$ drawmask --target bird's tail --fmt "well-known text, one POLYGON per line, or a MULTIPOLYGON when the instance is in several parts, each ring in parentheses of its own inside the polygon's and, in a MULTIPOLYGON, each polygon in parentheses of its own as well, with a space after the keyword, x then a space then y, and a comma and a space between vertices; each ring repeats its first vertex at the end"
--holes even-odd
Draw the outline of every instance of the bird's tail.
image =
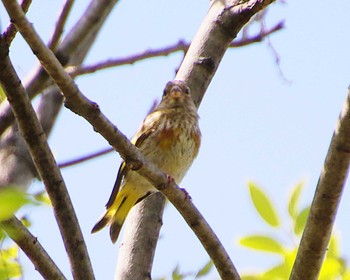
POLYGON ((115 200, 111 206, 107 209, 105 213, 100 220, 96 223, 91 232, 94 233, 100 230, 110 224, 110 237, 113 243, 117 241, 120 231, 125 220, 130 210, 138 201, 139 197, 131 192, 126 193, 122 190, 117 196, 115 200))

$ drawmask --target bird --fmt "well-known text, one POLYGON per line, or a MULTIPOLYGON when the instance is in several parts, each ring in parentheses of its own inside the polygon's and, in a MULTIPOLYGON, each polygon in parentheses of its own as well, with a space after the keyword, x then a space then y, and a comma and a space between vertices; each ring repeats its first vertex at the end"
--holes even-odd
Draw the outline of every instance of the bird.
MULTIPOLYGON (((190 93, 190 89, 184 81, 178 80, 168 81, 165 87, 160 103, 147 115, 131 142, 142 152, 144 156, 179 185, 198 154, 201 141, 201 132, 199 126, 199 118, 195 104, 190 93)), ((132 207, 157 190, 150 182, 135 171, 129 169, 124 160, 120 166, 112 192, 106 206, 106 211, 91 230, 92 234, 107 226, 110 226, 110 237, 113 244, 117 241, 120 231, 127 216, 132 207)))

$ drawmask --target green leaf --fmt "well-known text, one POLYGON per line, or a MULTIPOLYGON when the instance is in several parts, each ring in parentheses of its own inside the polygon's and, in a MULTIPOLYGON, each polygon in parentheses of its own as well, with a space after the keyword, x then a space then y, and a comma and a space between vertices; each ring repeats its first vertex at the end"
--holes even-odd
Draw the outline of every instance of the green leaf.
POLYGON ((296 185, 292 191, 288 205, 288 211, 290 216, 294 219, 295 219, 299 211, 298 209, 300 198, 301 193, 303 188, 305 185, 304 180, 296 185))
POLYGON ((4 249, 0 250, 0 279, 8 279, 17 278, 21 276, 22 272, 21 267, 17 261, 16 260, 18 257, 18 248, 17 246, 13 246, 6 249, 4 249))
POLYGON ((247 275, 242 275, 241 278, 241 280, 263 280, 262 276, 259 274, 245 274, 247 275))
POLYGON ((43 204, 51 206, 52 205, 50 200, 48 196, 46 191, 43 191, 33 194, 34 199, 39 202, 42 202, 43 204))
POLYGON ((343 265, 340 260, 340 259, 331 258, 327 258, 324 262, 321 269, 319 279, 320 280, 337 279, 337 276, 340 276, 343 269, 344 269, 343 265))
POLYGON ((282 245, 277 241, 271 237, 263 235, 252 235, 241 238, 238 242, 243 246, 256 250, 263 251, 271 253, 275 253, 280 254, 284 256, 285 252, 285 251, 282 245))
POLYGON ((213 264, 211 260, 209 260, 204 266, 204 267, 200 269, 196 275, 196 279, 206 275, 209 273, 213 266, 213 264))
POLYGON ((2 102, 6 97, 5 93, 4 92, 2 87, 1 86, 0 84, 0 102, 2 102))
POLYGON ((251 198, 255 207, 255 208, 259 214, 264 220, 268 224, 273 227, 277 227, 280 225, 278 216, 271 201, 268 196, 264 193, 262 189, 252 182, 249 182, 248 185, 250 193, 251 198))
POLYGON ((2 229, 0 227, 0 243, 5 239, 6 235, 2 229))
POLYGON ((273 267, 267 271, 263 274, 264 278, 269 279, 288 279, 290 274, 290 269, 284 264, 286 263, 282 263, 275 266, 273 267))
POLYGON ((331 257, 335 258, 339 258, 340 257, 339 240, 339 239, 336 234, 332 234, 328 247, 327 254, 326 253, 326 258, 331 257))
POLYGON ((26 193, 22 191, 15 187, 7 187, 1 190, 0 191, 0 221, 8 219, 22 206, 31 202, 28 198, 26 193))
POLYGON ((310 206, 309 206, 305 208, 297 215, 297 216, 295 220, 294 230, 295 234, 299 236, 302 232, 305 226, 310 210, 310 206))
POLYGON ((172 273, 172 279, 175 280, 180 280, 184 279, 184 276, 181 272, 180 274, 179 268, 180 267, 176 266, 172 273))

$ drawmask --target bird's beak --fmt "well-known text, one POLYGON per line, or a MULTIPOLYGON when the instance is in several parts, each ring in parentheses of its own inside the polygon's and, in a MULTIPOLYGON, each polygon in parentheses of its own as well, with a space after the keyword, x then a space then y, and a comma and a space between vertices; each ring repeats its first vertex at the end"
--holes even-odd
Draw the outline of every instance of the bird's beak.
POLYGON ((181 90, 178 86, 174 86, 171 90, 170 94, 172 98, 177 99, 179 99, 182 95, 181 90))

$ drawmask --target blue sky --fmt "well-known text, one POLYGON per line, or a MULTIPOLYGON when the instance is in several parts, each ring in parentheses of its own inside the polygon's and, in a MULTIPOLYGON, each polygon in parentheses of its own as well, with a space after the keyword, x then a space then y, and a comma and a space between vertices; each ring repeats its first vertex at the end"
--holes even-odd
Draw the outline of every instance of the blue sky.
MULTIPOLYGON (((310 204, 337 119, 347 93, 350 70, 349 39, 348 32, 350 3, 344 0, 328 1, 306 1, 291 1, 284 5, 272 5, 269 9, 267 27, 285 19, 286 28, 272 36, 270 40, 280 59, 280 67, 288 82, 280 75, 274 56, 266 42, 238 49, 228 50, 204 98, 199 111, 203 137, 200 154, 180 186, 188 190, 194 202, 222 241, 240 272, 257 271, 274 263, 275 258, 268 259, 261 254, 238 247, 238 239, 246 234, 271 232, 258 218, 248 197, 247 182, 251 180, 261 185, 270 195, 280 211, 285 212, 288 195, 292 187, 302 179, 306 182, 302 205, 310 204)), ((87 62, 92 63, 108 58, 125 56, 148 49, 171 45, 180 39, 191 40, 205 15, 209 2, 195 0, 151 1, 120 1, 109 18, 87 58, 87 62)), ((77 83, 84 94, 99 104, 102 110, 125 134, 131 137, 149 109, 154 99, 159 98, 167 81, 172 79, 182 57, 181 52, 172 55, 104 71, 76 79, 77 83)), ((91 257, 97 279, 109 279, 113 278, 119 243, 112 245, 106 230, 91 236, 90 230, 103 211, 113 185, 120 160, 117 154, 113 153, 96 160, 63 170, 63 174, 74 204, 91 257)), ((206 263, 208 257, 191 231, 172 205, 168 204, 164 216, 164 222, 154 264, 153 277, 168 276, 177 264, 182 271, 194 271, 206 263)), ((81 118, 63 108, 50 139, 50 145, 59 163, 106 147, 107 143, 81 118)), ((69 266, 51 208, 27 208, 33 224, 31 229, 68 277, 69 266)), ((28 16, 44 39, 49 39, 61 2, 34 1, 28 16)), ((20 76, 24 78, 37 61, 18 35, 10 55, 20 76)), ((350 193, 346 188, 336 222, 336 232, 340 234, 342 250, 348 260, 350 247, 345 237, 350 234, 348 219, 350 193)), ((42 279, 23 255, 21 259, 25 268, 25 279, 42 279)), ((84 10, 86 1, 77 1, 70 23, 84 10)), ((7 25, 6 13, 0 5, 1 28, 7 25)), ((42 185, 36 181, 29 191, 34 192, 43 189, 42 185)), ((214 271, 207 279, 218 278, 214 271)), ((286 233, 290 226, 286 220, 286 233)))

